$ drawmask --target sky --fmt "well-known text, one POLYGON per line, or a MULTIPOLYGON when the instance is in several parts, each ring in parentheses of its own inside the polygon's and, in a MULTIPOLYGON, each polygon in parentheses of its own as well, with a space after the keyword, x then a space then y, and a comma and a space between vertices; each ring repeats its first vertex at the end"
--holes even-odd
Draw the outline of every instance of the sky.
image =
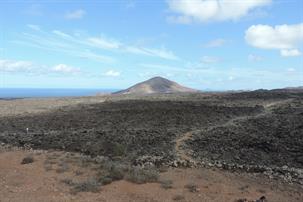
POLYGON ((114 0, 42 0, 38 1, 28 0, 0 0, 0 88, 104 88, 121 89, 155 76, 161 76, 177 82, 183 85, 202 90, 238 90, 269 89, 303 85, 303 1, 299 0, 114 0))

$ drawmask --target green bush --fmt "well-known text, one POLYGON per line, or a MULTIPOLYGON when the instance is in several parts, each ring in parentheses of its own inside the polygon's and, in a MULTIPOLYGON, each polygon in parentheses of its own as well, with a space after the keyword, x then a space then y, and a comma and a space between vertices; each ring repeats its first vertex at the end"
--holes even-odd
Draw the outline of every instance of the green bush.
POLYGON ((157 182, 159 177, 159 174, 157 170, 152 168, 146 169, 134 167, 135 168, 130 169, 128 173, 126 175, 126 180, 128 180, 128 181, 140 184, 144 183, 153 182, 157 182))
POLYGON ((172 184, 174 183, 170 180, 162 180, 164 181, 160 181, 161 185, 161 187, 165 189, 169 189, 173 188, 172 184))
POLYGON ((79 182, 73 182, 72 184, 72 188, 71 192, 74 194, 78 193, 79 192, 93 192, 95 193, 100 191, 100 188, 101 184, 94 178, 90 178, 85 181, 79 182))

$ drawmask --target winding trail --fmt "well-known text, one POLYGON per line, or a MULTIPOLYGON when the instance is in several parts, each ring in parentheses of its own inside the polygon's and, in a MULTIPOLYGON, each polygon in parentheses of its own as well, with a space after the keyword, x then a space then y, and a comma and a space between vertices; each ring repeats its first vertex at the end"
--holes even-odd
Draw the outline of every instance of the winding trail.
POLYGON ((187 153, 182 147, 182 146, 184 143, 186 141, 192 138, 193 132, 191 131, 192 132, 188 132, 184 134, 180 137, 177 140, 176 138, 175 150, 177 154, 177 155, 180 159, 185 160, 189 162, 195 162, 195 160, 187 154, 187 153))
POLYGON ((179 158, 179 159, 194 163, 194 164, 198 163, 189 155, 188 156, 188 151, 187 151, 183 148, 182 147, 186 141, 192 139, 193 133, 195 132, 211 130, 218 127, 225 127, 230 125, 234 125, 235 122, 243 120, 250 118, 254 118, 265 115, 271 112, 270 108, 277 105, 284 104, 293 100, 294 99, 286 99, 288 100, 276 101, 270 103, 264 104, 263 103, 264 110, 261 112, 255 115, 247 116, 247 115, 235 117, 236 118, 231 119, 226 122, 222 124, 218 124, 213 126, 208 127, 197 130, 187 132, 178 137, 175 141, 175 149, 176 153, 179 158))

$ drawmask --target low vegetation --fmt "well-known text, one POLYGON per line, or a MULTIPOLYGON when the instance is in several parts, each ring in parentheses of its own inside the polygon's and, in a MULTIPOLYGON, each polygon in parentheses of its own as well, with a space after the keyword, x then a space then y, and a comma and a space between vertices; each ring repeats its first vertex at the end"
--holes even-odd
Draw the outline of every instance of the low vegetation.
POLYGON ((197 185, 193 183, 188 183, 190 184, 185 184, 187 185, 183 186, 191 192, 194 193, 194 192, 198 192, 199 190, 198 186, 197 185))
POLYGON ((176 201, 184 201, 185 199, 186 198, 182 195, 177 195, 173 197, 173 200, 176 201))
POLYGON ((29 164, 34 162, 34 157, 31 155, 24 157, 21 162, 21 164, 29 164))
POLYGON ((161 180, 160 183, 162 188, 167 189, 169 189, 173 188, 173 181, 171 180, 161 180))
POLYGON ((131 182, 138 183, 136 184, 141 184, 151 182, 157 182, 159 177, 159 174, 157 170, 152 168, 144 168, 132 167, 126 174, 125 179, 131 182))
MULTIPOLYGON (((113 161, 110 160, 99 163, 96 163, 92 166, 86 168, 90 168, 92 173, 91 177, 85 181, 76 182, 67 178, 60 181, 67 185, 71 186, 71 190, 73 193, 90 191, 91 192, 98 190, 97 187, 101 187, 103 185, 107 185, 115 181, 126 180, 134 183, 141 184, 151 182, 158 182, 159 176, 159 172, 156 167, 150 167, 146 168, 133 166, 129 164, 118 161, 113 161)), ((77 176, 83 174, 77 169, 75 175, 77 176)), ((64 167, 65 163, 61 163, 59 168, 65 170, 64 167)), ((58 169, 55 171, 58 172, 58 169)), ((78 160, 81 161, 81 159, 78 160)))

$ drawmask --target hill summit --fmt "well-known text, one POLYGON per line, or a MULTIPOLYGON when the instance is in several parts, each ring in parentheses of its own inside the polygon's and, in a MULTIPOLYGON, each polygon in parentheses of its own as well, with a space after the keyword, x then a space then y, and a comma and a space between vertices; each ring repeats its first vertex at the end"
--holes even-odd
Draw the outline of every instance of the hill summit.
POLYGON ((154 77, 145 81, 134 85, 129 88, 126 89, 115 93, 113 94, 144 94, 163 93, 182 93, 187 92, 189 93, 194 92, 198 92, 198 90, 193 89, 186 87, 183 86, 175 82, 162 77, 154 77))

